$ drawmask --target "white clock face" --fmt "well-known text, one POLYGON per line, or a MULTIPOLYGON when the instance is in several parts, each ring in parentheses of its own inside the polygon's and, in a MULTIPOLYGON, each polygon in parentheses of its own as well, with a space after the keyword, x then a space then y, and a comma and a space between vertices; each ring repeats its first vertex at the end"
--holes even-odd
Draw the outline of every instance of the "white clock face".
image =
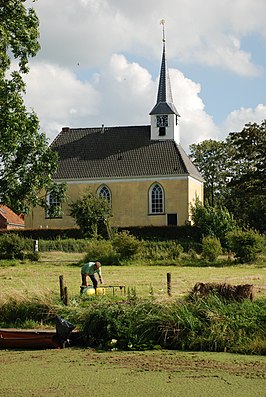
POLYGON ((168 125, 168 115, 158 115, 157 118, 157 127, 167 127, 168 125))

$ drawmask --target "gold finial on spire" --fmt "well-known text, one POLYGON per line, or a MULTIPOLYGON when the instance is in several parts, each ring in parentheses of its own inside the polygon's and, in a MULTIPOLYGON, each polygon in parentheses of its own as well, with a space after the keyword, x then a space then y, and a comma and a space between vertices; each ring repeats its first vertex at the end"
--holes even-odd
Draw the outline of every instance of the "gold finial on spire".
POLYGON ((165 21, 163 18, 160 22, 160 23, 163 27, 163 42, 165 42, 165 31, 164 24, 165 26, 165 21))

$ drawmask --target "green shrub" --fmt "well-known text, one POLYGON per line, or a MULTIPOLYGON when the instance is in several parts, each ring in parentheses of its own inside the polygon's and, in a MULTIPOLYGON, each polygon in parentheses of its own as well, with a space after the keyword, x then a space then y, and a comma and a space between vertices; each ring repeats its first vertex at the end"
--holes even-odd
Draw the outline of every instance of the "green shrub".
POLYGON ((141 249, 139 253, 142 260, 152 261, 154 263, 162 261, 167 261, 167 262, 171 261, 178 259, 183 252, 183 247, 175 241, 171 240, 169 241, 142 241, 141 249))
POLYGON ((227 237, 228 245, 231 250, 234 254, 234 256, 238 259, 240 263, 249 263, 257 261, 258 255, 262 249, 263 238, 260 234, 252 230, 243 231, 239 230, 232 232, 228 233, 227 237))
POLYGON ((183 248, 180 244, 176 243, 173 242, 173 243, 170 248, 169 251, 169 255, 172 259, 176 259, 180 258, 180 257, 183 252, 183 248))
POLYGON ((87 249, 87 253, 84 259, 85 262, 92 261, 96 261, 96 260, 100 261, 102 265, 114 265, 119 264, 119 256, 115 250, 110 240, 103 240, 93 239, 88 242, 87 249))
POLYGON ((121 232, 120 232, 115 235, 114 236, 112 240, 112 245, 115 251, 119 254, 121 259, 128 259, 134 256, 139 251, 141 246, 141 242, 135 237, 132 235, 130 235, 129 231, 125 230, 121 232))
POLYGON ((189 250, 187 254, 188 254, 188 259, 191 261, 196 261, 198 260, 198 256, 197 252, 193 249, 192 248, 190 249, 189 250))
POLYGON ((77 239, 71 238, 65 239, 57 238, 53 240, 39 240, 39 249, 41 252, 48 251, 54 251, 73 252, 86 252, 88 249, 88 244, 90 240, 86 239, 77 239))
POLYGON ((235 230, 237 226, 236 221, 231 213, 226 208, 220 207, 213 207, 207 204, 204 205, 197 199, 194 206, 191 207, 192 215, 192 220, 194 224, 198 229, 202 236, 210 236, 214 237, 219 238, 224 248, 226 245, 226 234, 231 231, 235 230))
POLYGON ((254 302, 247 300, 243 302, 225 302, 216 296, 208 296, 210 297, 192 302, 181 301, 168 304, 161 303, 150 300, 140 300, 128 301, 126 305, 122 302, 117 302, 115 305, 109 302, 96 302, 88 307, 82 321, 85 340, 87 345, 96 347, 109 348, 112 340, 116 340, 116 347, 122 349, 130 349, 141 350, 161 347, 162 348, 195 351, 199 350, 212 351, 224 351, 248 354, 265 354, 266 350, 265 337, 265 311, 266 299, 254 302))
POLYGON ((218 257, 218 256, 222 254, 222 249, 221 244, 219 239, 214 237, 208 236, 207 236, 202 239, 202 257, 207 260, 212 262, 216 260, 218 257))
POLYGON ((0 238, 0 259, 24 259, 25 257, 25 252, 27 247, 27 243, 25 239, 22 238, 15 234, 5 234, 7 235, 2 235, 0 238))

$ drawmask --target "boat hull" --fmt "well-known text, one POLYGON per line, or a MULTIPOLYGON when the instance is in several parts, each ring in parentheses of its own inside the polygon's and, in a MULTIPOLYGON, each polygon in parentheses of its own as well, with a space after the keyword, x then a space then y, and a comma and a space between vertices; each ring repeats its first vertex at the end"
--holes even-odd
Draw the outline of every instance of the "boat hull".
POLYGON ((60 337, 56 333, 56 331, 34 330, 29 330, 7 329, 0 329, 0 348, 4 348, 27 349, 25 348, 34 349, 57 348, 64 348, 64 343, 60 337))

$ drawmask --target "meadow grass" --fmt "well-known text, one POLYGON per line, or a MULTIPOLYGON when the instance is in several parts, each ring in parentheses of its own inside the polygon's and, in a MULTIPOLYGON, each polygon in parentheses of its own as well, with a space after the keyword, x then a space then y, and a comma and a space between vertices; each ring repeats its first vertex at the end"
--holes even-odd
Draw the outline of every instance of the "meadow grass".
MULTIPOLYGON (((132 263, 131 265, 125 266, 102 266, 102 270, 104 281, 106 285, 125 285, 127 289, 136 289, 137 295, 141 297, 145 297, 149 295, 151 290, 155 297, 165 299, 172 299, 167 294, 167 273, 171 274, 171 287, 172 298, 181 297, 188 293, 197 282, 209 282, 235 284, 254 284, 255 298, 266 296, 266 264, 253 265, 209 266, 207 263, 204 267, 183 265, 177 263, 173 265, 145 265, 132 263)), ((18 261, 0 261, 0 301, 2 296, 11 295, 17 292, 22 293, 37 293, 59 294, 59 276, 63 274, 65 285, 67 286, 70 298, 79 295, 79 288, 81 283, 80 270, 80 261, 84 258, 84 254, 78 253, 46 252, 41 254, 40 262, 18 261)))

